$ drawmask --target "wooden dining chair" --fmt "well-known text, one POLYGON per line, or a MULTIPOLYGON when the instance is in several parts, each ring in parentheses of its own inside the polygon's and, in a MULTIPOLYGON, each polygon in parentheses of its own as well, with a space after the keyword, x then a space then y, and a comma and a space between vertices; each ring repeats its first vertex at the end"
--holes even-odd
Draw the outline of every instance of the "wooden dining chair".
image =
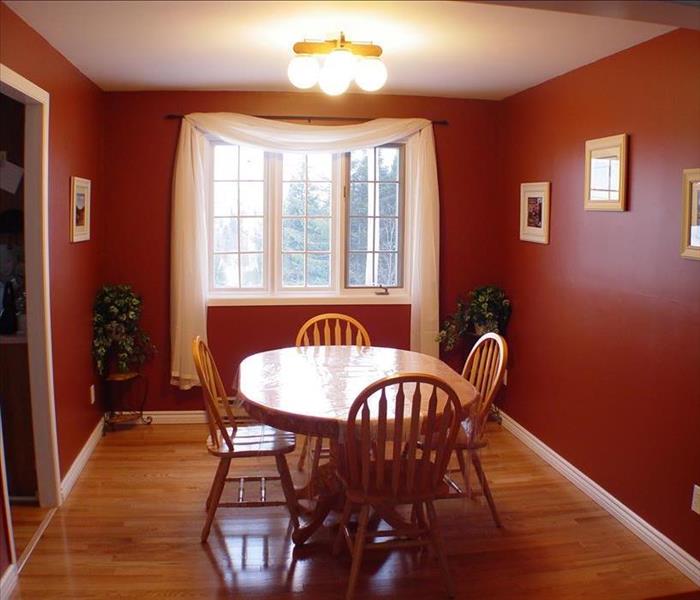
POLYGON ((485 429, 493 401, 502 384, 508 357, 508 350, 505 338, 495 333, 487 333, 481 336, 470 352, 465 363, 462 374, 479 392, 480 398, 472 408, 470 416, 464 420, 460 429, 454 449, 460 469, 447 471, 446 480, 450 487, 450 492, 443 497, 450 498, 473 497, 470 481, 470 470, 473 465, 483 494, 490 508, 494 522, 500 528, 502 524, 479 456, 480 449, 486 446, 485 429), (461 473, 464 484, 462 489, 449 475, 457 472, 461 473))
POLYGON ((364 550, 412 546, 429 546, 435 551, 450 598, 455 595, 433 501, 447 490, 444 476, 462 419, 462 410, 457 394, 448 383, 429 374, 417 373, 400 373, 372 383, 358 395, 350 410, 344 432, 345 454, 339 465, 339 476, 345 488, 346 500, 334 549, 337 554, 341 550, 344 539, 353 558, 346 598, 353 598, 364 550), (370 508, 393 526, 390 530, 368 531, 370 508), (395 509, 401 505, 410 505, 418 518, 412 523, 403 520, 395 509), (360 508, 357 530, 353 535, 349 527, 350 516, 356 507, 360 508), (438 451, 422 453, 418 443, 421 437, 438 451), (375 540, 385 537, 393 538, 382 543, 375 540))
MULTIPOLYGON (((295 346, 300 347, 330 345, 343 345, 363 347, 371 347, 371 342, 368 332, 362 324, 352 317, 339 313, 324 313, 311 318, 302 325, 296 337, 295 346)), ((311 477, 315 475, 321 456, 328 456, 329 448, 319 436, 312 441, 311 437, 305 435, 297 467, 299 471, 304 470, 309 449, 313 443, 311 477)))
POLYGON ((206 503, 207 516, 201 535, 201 541, 206 543, 217 508, 222 507, 244 507, 287 506, 295 529, 299 524, 295 491, 285 456, 295 450, 295 435, 260 424, 240 427, 228 401, 227 395, 209 348, 198 336, 193 342, 192 349, 195 364, 202 387, 209 431, 207 446, 209 453, 219 458, 219 464, 206 503), (230 464, 233 459, 274 457, 279 476, 249 476, 229 477, 230 464), (267 499, 267 483, 279 480, 284 495, 285 501, 267 499), (225 483, 238 482, 236 502, 220 502, 225 483), (247 500, 245 486, 246 482, 259 482, 259 500, 247 500))

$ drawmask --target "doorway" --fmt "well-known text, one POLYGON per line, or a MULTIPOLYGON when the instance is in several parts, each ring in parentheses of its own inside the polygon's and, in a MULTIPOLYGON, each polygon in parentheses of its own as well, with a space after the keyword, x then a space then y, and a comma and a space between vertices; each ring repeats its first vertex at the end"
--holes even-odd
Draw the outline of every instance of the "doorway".
POLYGON ((0 63, 0 115, 2 119, 2 181, 0 201, 0 278, 4 311, 14 313, 15 319, 0 318, 0 421, 0 463, 2 474, 1 498, 11 560, 10 568, 19 571, 61 500, 53 385, 49 283, 48 238, 48 160, 49 94, 0 63), (13 287, 8 297, 8 283, 13 287))

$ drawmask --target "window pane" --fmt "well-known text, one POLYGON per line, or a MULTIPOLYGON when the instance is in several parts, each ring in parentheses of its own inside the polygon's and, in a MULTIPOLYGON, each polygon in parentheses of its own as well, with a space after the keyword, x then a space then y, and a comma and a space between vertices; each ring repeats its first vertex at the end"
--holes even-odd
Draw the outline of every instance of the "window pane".
POLYGON ((264 151, 258 149, 242 146, 240 149, 240 180, 257 180, 262 181, 264 177, 264 151))
POLYGON ((239 287, 238 272, 238 255, 233 254, 214 255, 214 279, 215 287, 239 287))
POLYGON ((305 210, 305 183, 285 183, 283 186, 283 215, 288 216, 303 215, 305 210))
POLYGON ((349 211, 351 215, 374 215, 374 185, 365 183, 350 183, 350 203, 349 211))
POLYGON ((363 218, 350 218, 349 247, 350 251, 372 250, 372 245, 373 232, 369 224, 371 219, 363 218))
POLYGON ((322 183, 311 183, 308 185, 307 200, 307 215, 330 216, 331 208, 331 187, 330 183, 326 184, 322 183))
POLYGON ((282 278, 283 286, 289 287, 296 286, 304 286, 304 254, 284 254, 282 262, 282 278))
POLYGON ((368 181, 374 179, 374 153, 372 149, 363 149, 350 152, 350 179, 353 181, 368 181))
POLYGON ((260 252, 255 254, 240 254, 240 265, 241 287, 248 288, 262 287, 263 261, 263 256, 260 252))
POLYGON ((399 149, 396 147, 377 148, 378 175, 379 175, 378 179, 382 181, 398 181, 399 157, 399 149))
POLYGON ((324 153, 312 153, 308 155, 308 181, 331 181, 332 173, 332 155, 324 153))
POLYGON ((262 182, 240 182, 240 196, 239 200, 240 206, 240 215, 263 215, 264 191, 262 182))
POLYGON ((330 251, 330 219, 326 218, 309 218, 307 221, 307 250, 312 251, 330 251))
POLYGON ((377 264, 376 268, 377 274, 376 284, 386 286, 396 286, 398 281, 397 270, 397 253, 380 253, 375 256, 377 256, 377 264))
POLYGON ((379 196, 378 209, 379 215, 386 216, 398 216, 398 184, 392 184, 380 183, 378 186, 378 192, 379 196))
POLYGON ((214 252, 238 252, 238 218, 215 218, 214 223, 214 252))
POLYGON ((361 286, 372 285, 372 270, 371 253, 350 253, 348 263, 348 282, 350 286, 361 286))
POLYGON ((376 220, 378 226, 379 250, 383 250, 398 251, 398 219, 394 218, 380 218, 376 220))
POLYGON ((305 154, 297 153, 285 153, 283 156, 283 181, 299 181, 305 179, 306 158, 305 154))
POLYGON ((238 211, 237 200, 237 184, 233 182, 216 182, 214 185, 214 216, 236 216, 238 211))
POLYGON ((263 250, 263 218, 240 218, 240 252, 257 252, 263 250))
POLYGON ((235 180, 238 176, 238 147, 234 145, 214 145, 214 180, 235 180))
POLYGON ((286 252, 291 251, 302 251, 305 249, 304 236, 304 219, 298 219, 284 218, 282 222, 283 235, 282 250, 286 252))
POLYGON ((329 287, 330 283, 330 254, 307 254, 307 286, 329 287))

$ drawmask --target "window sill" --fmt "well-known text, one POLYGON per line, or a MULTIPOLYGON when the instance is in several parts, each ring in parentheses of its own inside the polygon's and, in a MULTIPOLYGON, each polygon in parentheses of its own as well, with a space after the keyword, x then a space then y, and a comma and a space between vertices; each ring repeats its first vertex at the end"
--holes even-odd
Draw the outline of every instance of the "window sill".
POLYGON ((256 306, 279 305, 378 305, 382 304, 399 305, 410 304, 410 297, 406 294, 393 294, 387 295, 363 294, 354 295, 350 294, 341 296, 315 295, 284 295, 250 296, 214 295, 210 296, 207 301, 207 306, 256 306))

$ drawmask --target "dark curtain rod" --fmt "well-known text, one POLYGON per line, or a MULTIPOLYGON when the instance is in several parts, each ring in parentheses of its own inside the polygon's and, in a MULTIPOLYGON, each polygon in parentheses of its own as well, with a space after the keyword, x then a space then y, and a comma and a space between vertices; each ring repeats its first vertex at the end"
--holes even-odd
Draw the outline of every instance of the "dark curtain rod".
MULTIPOLYGON (((305 120, 310 123, 312 120, 319 121, 369 121, 380 117, 344 117, 322 116, 292 115, 251 115, 259 118, 275 120, 305 120)), ((181 119, 186 115, 178 114, 168 114, 164 116, 167 119, 181 119)), ((432 125, 442 125, 446 126, 449 124, 447 120, 432 120, 432 125)))

